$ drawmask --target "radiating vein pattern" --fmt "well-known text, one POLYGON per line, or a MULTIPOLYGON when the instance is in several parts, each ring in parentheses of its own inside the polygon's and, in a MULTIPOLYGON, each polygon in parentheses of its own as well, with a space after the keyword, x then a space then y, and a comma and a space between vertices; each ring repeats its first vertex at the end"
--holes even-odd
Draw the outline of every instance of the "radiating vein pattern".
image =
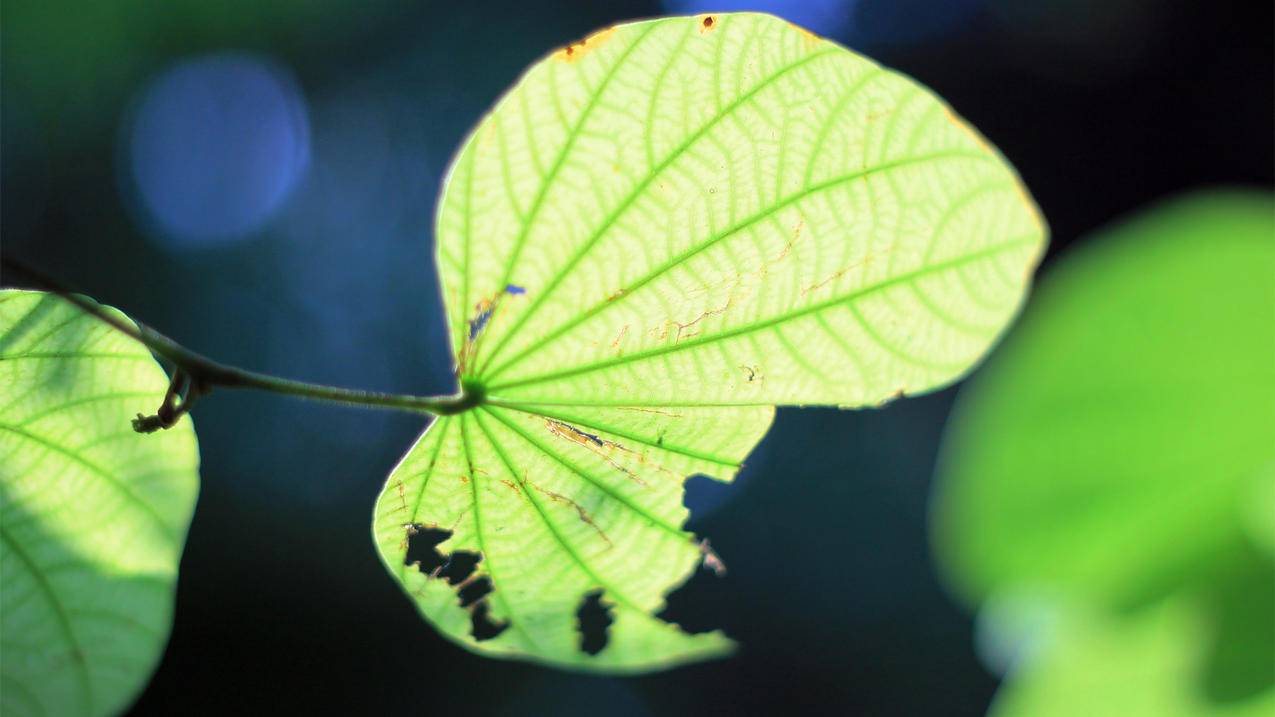
POLYGON ((158 660, 170 630, 175 572, 197 492, 198 453, 189 419, 160 435, 144 436, 129 429, 129 417, 158 407, 167 386, 165 375, 146 349, 59 297, 35 292, 0 290, 0 536, 0 712, 7 715, 34 714, 99 715, 121 711, 145 683, 158 660))
POLYGON ((674 664, 728 651, 732 643, 717 632, 691 636, 655 618, 669 587, 681 583, 703 556, 700 546, 681 528, 688 514, 681 500, 685 476, 698 473, 729 480, 771 423, 773 408, 684 408, 655 411, 626 408, 562 407, 552 417, 519 409, 490 406, 435 422, 392 474, 376 508, 376 538, 388 566, 434 624, 452 639, 493 655, 529 655, 580 668, 631 670, 674 664), (413 535, 427 528, 451 533, 436 549, 447 556, 466 551, 483 556, 469 582, 486 577, 494 589, 477 603, 463 605, 457 587, 405 564, 413 535), (608 647, 595 657, 581 652, 575 614, 584 594, 598 588, 616 612, 608 647), (492 622, 511 626, 489 640, 473 639, 474 612, 481 608, 492 622), (717 453, 707 454, 696 446, 712 446, 717 453))
POLYGON ((1018 309, 1045 241, 1044 225, 1013 169, 937 97, 913 81, 774 17, 751 13, 642 21, 609 29, 556 52, 533 66, 477 126, 453 163, 437 215, 437 256, 459 378, 486 391, 484 406, 433 425, 392 475, 378 507, 376 532, 384 559, 434 624, 468 648, 585 669, 649 669, 722 652, 729 643, 720 634, 688 635, 652 616, 705 555, 683 528, 683 479, 697 472, 728 480, 769 425, 775 404, 862 406, 940 387, 958 379, 985 354, 1018 309), (458 584, 404 564, 413 535, 448 530, 437 555, 481 554, 475 573, 458 584), (607 644, 596 656, 582 651, 574 613, 585 595, 598 590, 613 619, 607 644), (491 589, 477 602, 464 597, 478 579, 491 589))

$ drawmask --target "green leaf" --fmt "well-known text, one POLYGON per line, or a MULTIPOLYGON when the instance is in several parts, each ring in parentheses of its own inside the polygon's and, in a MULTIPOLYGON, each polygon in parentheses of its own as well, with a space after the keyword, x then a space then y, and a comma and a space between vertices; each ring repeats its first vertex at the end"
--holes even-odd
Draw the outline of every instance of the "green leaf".
POLYGON ((982 373, 959 397, 944 445, 934 504, 934 549, 955 591, 987 615, 1027 594, 1053 605, 1052 640, 989 640, 1027 657, 997 698, 993 715, 1267 715, 1275 704, 1275 567, 1271 550, 1275 526, 1275 201, 1270 193, 1229 191, 1177 198, 1105 231, 1071 251, 1045 276, 1020 324, 982 373))
POLYGON ((1201 689, 1197 677, 1207 653, 1210 625, 1194 603, 1185 599, 1177 599, 1133 615, 1111 615, 1100 612, 1068 611, 1066 622, 1057 627, 1058 640, 1041 660, 1028 663, 996 694, 988 717, 1071 717, 1076 714, 1097 717, 1258 717, 1275 713, 1275 690, 1244 701, 1217 703, 1201 689))
POLYGON ((391 475, 376 508, 374 534, 383 559, 428 620, 452 640, 481 653, 595 670, 646 670, 725 653, 732 644, 718 632, 690 635, 656 618, 666 595, 711 555, 684 530, 683 478, 697 472, 727 481, 768 428, 776 404, 864 406, 946 385, 960 377, 984 354, 1016 311, 1045 240, 1043 223, 1011 167, 941 101, 913 81, 774 17, 750 13, 641 21, 604 30, 538 62, 477 126, 452 164, 437 216, 437 255, 458 375, 475 408, 434 423, 391 475), (598 597, 612 619, 604 648, 591 656, 578 629, 577 610, 598 597), (456 565, 480 558, 472 575, 456 565), (493 590, 465 608, 482 585, 493 590))
POLYGON ((946 438, 935 505, 934 546, 955 588, 974 605, 998 589, 1024 585, 1107 606, 1129 606, 1161 595, 1195 575, 1218 556, 1270 532, 1275 512, 1259 502, 1275 468, 1275 207, 1270 194, 1234 192, 1198 195, 1173 201, 1103 233, 1073 250, 1045 277, 1021 323, 979 378, 962 392, 946 438))
POLYGON ((57 296, 37 292, 0 290, 0 470, 0 712, 6 715, 101 715, 121 712, 133 700, 156 666, 170 630, 176 570, 198 490, 198 450, 189 419, 158 435, 134 434, 127 420, 139 411, 152 411, 162 400, 169 382, 146 348, 57 296))

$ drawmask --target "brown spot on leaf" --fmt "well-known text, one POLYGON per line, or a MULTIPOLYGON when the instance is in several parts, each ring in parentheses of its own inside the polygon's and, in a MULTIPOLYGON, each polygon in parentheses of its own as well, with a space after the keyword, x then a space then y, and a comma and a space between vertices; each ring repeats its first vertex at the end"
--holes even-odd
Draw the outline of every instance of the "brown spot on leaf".
POLYGON ((615 338, 610 345, 612 349, 618 349, 620 343, 624 337, 627 333, 630 327, 627 323, 624 326, 615 338))
POLYGON ((530 481, 525 476, 522 480, 524 485, 529 485, 534 489, 549 498, 552 502, 569 505, 575 509, 581 521, 592 528, 609 547, 613 547, 613 544, 605 532, 598 526, 589 512, 582 507, 579 503, 564 495, 544 488, 530 481))
POLYGON ((790 25, 802 35, 803 39, 808 47, 812 47, 818 44, 822 41, 821 38, 805 28, 795 24, 790 23, 790 25))
POLYGON ((634 454, 630 450, 619 444, 601 437, 595 434, 589 433, 564 422, 549 418, 545 418, 546 425, 551 434, 563 439, 584 447, 600 457, 617 470, 625 474, 631 479, 641 485, 646 485, 645 481, 633 471, 615 461, 611 455, 615 450, 628 454, 634 454))
POLYGON ((556 59, 566 62, 575 62, 585 55, 601 46, 613 36, 617 31, 614 26, 597 32, 585 38, 564 47, 553 55, 556 59))

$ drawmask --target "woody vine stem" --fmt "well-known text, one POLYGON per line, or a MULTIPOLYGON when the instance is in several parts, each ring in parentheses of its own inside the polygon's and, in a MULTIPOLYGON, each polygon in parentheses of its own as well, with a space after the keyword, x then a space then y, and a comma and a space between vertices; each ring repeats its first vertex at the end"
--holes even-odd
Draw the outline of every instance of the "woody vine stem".
POLYGON ((148 433, 170 427, 202 397, 216 388, 253 389, 334 403, 439 415, 450 415, 463 412, 480 404, 485 397, 479 385, 466 382, 463 393, 453 396, 423 396, 358 390, 292 380, 223 364, 187 348, 160 332, 140 322, 129 320, 92 300, 69 289, 24 264, 6 257, 0 261, 4 268, 23 274, 36 284, 63 297, 84 312, 144 345, 156 355, 172 365, 172 378, 162 404, 154 415, 138 415, 132 425, 137 432, 148 433))

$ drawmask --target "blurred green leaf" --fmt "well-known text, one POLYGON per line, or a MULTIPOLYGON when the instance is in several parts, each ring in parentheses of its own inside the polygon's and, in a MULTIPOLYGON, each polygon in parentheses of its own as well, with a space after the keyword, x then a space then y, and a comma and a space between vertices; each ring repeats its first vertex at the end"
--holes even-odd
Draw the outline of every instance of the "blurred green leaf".
POLYGON ((162 400, 169 382, 146 348, 55 295, 6 289, 0 292, 0 468, 0 709, 4 715, 101 715, 121 712, 135 698, 159 660, 170 630, 175 577, 198 488, 198 453, 194 431, 188 418, 159 435, 137 435, 128 420, 139 411, 152 411, 162 400))
POLYGON ((953 585, 972 605, 1007 585, 1032 585, 1104 605, 1130 605, 1159 595, 1188 579, 1216 556, 1248 541, 1249 526, 1264 524, 1271 514, 1251 508, 1275 463, 1275 209, 1269 194, 1233 192, 1198 195, 1176 200, 1104 232, 1068 254, 1046 275, 1020 325, 959 399, 945 441, 934 519, 934 547, 953 585))
POLYGON ((1102 612, 1068 611, 1067 618, 1056 627, 1056 640, 1040 659, 1027 662, 998 693, 989 712, 990 717, 1073 717, 1077 715, 1132 717, 1259 717, 1275 713, 1275 690, 1246 701, 1221 704, 1205 693, 1197 678, 1208 656, 1201 648, 1209 641, 1210 629, 1202 612, 1187 598, 1177 598, 1132 615, 1113 615, 1102 612))
POLYGON ((1041 623, 1021 616, 1048 614, 1048 631, 986 639, 993 652, 1018 658, 1021 669, 998 699, 994 714, 1178 715, 1247 713, 1254 705, 1271 705, 1275 672, 1275 567, 1270 550, 1275 510, 1270 502, 1275 455, 1275 203, 1269 193, 1227 191, 1180 197, 1103 232, 1063 258, 1044 278, 1018 328, 975 381, 961 393, 946 437, 934 503, 933 547, 955 592, 1007 628, 1041 623), (1012 596, 1040 600, 1040 610, 1023 609, 1012 596))
POLYGON ((979 360, 1016 312, 1046 238, 1041 219, 1011 167, 938 98, 911 80, 770 15, 726 14, 622 24, 560 50, 533 66, 472 133, 451 168, 438 216, 438 260, 458 373, 475 409, 434 423, 391 475, 376 508, 374 534, 386 566, 430 622, 451 639, 477 652, 591 670, 649 670, 724 653, 732 644, 718 632, 691 635, 657 617, 667 593, 713 557, 684 530, 683 479, 698 472, 729 481, 770 424, 775 404, 869 405, 950 384, 979 360), (583 638, 576 614, 591 602, 610 613, 609 638, 583 638), (453 567, 464 558, 473 573, 453 567))

